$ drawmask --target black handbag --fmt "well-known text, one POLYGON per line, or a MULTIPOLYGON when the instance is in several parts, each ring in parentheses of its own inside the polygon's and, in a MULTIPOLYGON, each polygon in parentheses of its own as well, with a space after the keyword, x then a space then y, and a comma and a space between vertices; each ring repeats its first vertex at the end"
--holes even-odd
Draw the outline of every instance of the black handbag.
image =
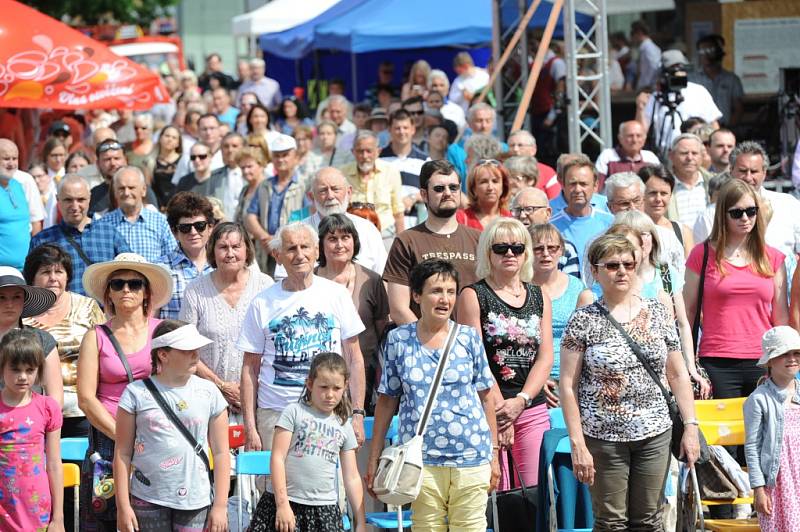
POLYGON ((538 487, 526 487, 513 460, 512 453, 507 449, 507 457, 509 469, 509 475, 513 474, 518 479, 519 487, 503 491, 493 491, 490 497, 490 502, 487 506, 487 528, 491 528, 496 532, 530 532, 535 526, 537 515, 538 487))
MULTIPOLYGON (((667 404, 669 414, 672 424, 671 451, 674 457, 680 460, 681 450, 680 446, 684 432, 684 423, 675 398, 671 391, 667 390, 642 352, 640 347, 610 313, 605 307, 596 302, 596 306, 614 327, 618 330, 649 375, 658 386, 667 404)), ((700 447, 700 455, 696 463, 705 463, 709 458, 709 452, 705 438, 698 426, 698 436, 700 447)))

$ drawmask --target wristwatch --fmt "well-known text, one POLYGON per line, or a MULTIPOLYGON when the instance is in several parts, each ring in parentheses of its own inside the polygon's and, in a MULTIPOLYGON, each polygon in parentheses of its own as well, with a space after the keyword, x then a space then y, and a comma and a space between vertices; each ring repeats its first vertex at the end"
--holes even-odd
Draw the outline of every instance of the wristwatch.
POLYGON ((352 415, 359 415, 363 417, 365 417, 366 413, 365 410, 361 409, 353 409, 352 411, 352 415))
POLYGON ((515 397, 522 397, 525 402, 525 406, 526 408, 531 406, 532 402, 532 398, 528 394, 523 391, 521 391, 515 395, 517 396, 515 397))

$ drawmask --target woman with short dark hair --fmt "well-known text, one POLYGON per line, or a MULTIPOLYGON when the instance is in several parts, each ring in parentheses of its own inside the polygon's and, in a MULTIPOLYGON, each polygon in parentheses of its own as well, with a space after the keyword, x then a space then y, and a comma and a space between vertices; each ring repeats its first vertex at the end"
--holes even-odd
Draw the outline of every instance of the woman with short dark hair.
POLYGON ((44 244, 32 250, 26 258, 23 274, 29 285, 51 290, 57 296, 54 305, 37 316, 23 318, 23 324, 49 332, 56 341, 64 388, 64 403, 62 409, 64 424, 62 428, 62 437, 85 437, 88 433, 88 424, 84 413, 79 409, 76 389, 77 377, 77 362, 81 341, 87 332, 106 320, 96 300, 67 290, 73 275, 71 256, 59 246, 52 244, 44 244))
POLYGON ((641 168, 638 173, 639 176, 645 184, 644 212, 651 218, 656 225, 674 232, 679 242, 684 246, 684 256, 688 256, 694 244, 692 229, 668 218, 668 211, 675 185, 675 177, 663 166, 648 165, 641 168))
POLYGON ((238 413, 240 406, 239 385, 244 353, 235 347, 246 311, 253 298, 260 292, 273 284, 272 278, 251 267, 255 258, 255 251, 244 227, 237 223, 223 222, 214 227, 206 246, 206 259, 210 270, 191 282, 186 288, 179 314, 179 319, 196 325, 201 334, 211 339, 213 343, 200 349, 200 358, 196 374, 215 383, 228 401, 232 414, 238 413))
POLYGON ((358 233, 352 221, 345 214, 332 214, 322 219, 318 228, 319 234, 319 264, 315 274, 343 285, 349 292, 360 317, 366 328, 359 336, 359 343, 365 361, 366 381, 365 406, 368 415, 373 415, 373 394, 380 368, 378 344, 388 319, 389 310, 387 293, 380 275, 354 261, 360 249, 360 243, 358 233))

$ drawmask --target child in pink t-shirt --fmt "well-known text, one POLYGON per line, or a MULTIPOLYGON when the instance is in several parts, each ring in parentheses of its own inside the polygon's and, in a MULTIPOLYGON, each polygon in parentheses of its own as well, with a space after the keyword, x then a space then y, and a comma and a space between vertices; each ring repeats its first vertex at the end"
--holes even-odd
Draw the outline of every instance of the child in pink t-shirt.
POLYGON ((0 393, 0 486, 0 528, 3 532, 64 531, 63 500, 63 482, 60 452, 60 433, 62 418, 60 407, 52 398, 34 393, 31 386, 40 381, 44 370, 45 356, 39 342, 29 331, 13 330, 5 335, 0 343, 0 368, 4 387, 0 393))

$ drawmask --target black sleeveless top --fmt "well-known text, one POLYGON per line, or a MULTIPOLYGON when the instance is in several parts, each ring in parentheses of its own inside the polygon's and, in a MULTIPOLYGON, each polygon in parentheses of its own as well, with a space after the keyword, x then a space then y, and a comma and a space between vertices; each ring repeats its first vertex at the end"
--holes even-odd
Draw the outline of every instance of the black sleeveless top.
MULTIPOLYGON (((480 309, 480 318, 484 347, 486 351, 490 368, 497 382, 504 399, 514 398, 521 390, 535 361, 541 339, 541 320, 543 312, 543 299, 540 287, 527 283, 522 283, 526 290, 526 299, 521 307, 511 306, 500 298, 484 279, 470 286, 476 293, 480 309)), ((532 406, 544 403, 544 396, 541 391, 532 401, 532 406)))

